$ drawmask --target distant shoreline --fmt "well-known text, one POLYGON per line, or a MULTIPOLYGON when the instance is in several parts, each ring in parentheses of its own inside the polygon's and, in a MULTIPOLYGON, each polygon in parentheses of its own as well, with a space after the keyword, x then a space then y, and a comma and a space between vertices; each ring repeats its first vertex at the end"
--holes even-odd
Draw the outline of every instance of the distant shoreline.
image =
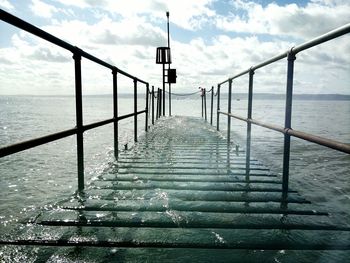
MULTIPOLYGON (((350 100, 350 95, 342 94, 294 94, 293 97, 294 100, 323 100, 328 101, 332 100, 341 101, 346 101, 350 100)), ((257 93, 253 95, 253 99, 264 100, 285 100, 285 94, 261 93, 257 93)), ((74 95, 32 95, 29 94, 25 95, 0 95, 0 97, 74 97, 74 95)), ((243 93, 232 93, 232 100, 247 100, 247 94, 243 93)), ((188 96, 179 96, 173 95, 173 98, 177 100, 182 99, 200 99, 199 94, 188 96)), ((112 97, 112 94, 103 94, 101 95, 83 95, 83 97, 112 97)), ((127 93, 118 94, 118 98, 133 98, 133 94, 127 93)), ((221 99, 227 98, 227 93, 221 94, 221 99)), ((144 96, 142 93, 137 95, 140 98, 144 96)), ((209 94, 207 96, 207 100, 211 100, 209 94)))

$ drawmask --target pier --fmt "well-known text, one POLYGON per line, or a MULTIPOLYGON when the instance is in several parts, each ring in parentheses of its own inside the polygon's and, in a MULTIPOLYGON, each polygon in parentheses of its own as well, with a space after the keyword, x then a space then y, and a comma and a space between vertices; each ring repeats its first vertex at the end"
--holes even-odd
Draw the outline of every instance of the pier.
POLYGON ((347 144, 292 129, 291 120, 294 63, 297 53, 350 32, 350 24, 291 49, 232 77, 211 88, 208 92, 204 89, 202 93, 202 117, 165 116, 165 90, 156 90, 149 83, 91 55, 0 9, 0 19, 72 52, 75 71, 76 126, 71 129, 15 144, 11 144, 0 149, 0 158, 73 135, 77 141, 77 172, 78 188, 75 194, 46 207, 30 212, 4 235, 0 237, 0 247, 9 251, 14 247, 19 247, 23 257, 34 257, 39 263, 56 256, 63 259, 85 260, 89 254, 94 260, 107 260, 113 249, 124 249, 124 256, 132 258, 137 249, 162 249, 160 253, 173 255, 175 248, 180 252, 187 248, 193 251, 206 249, 206 253, 213 253, 219 257, 227 250, 310 251, 349 251, 350 222, 337 222, 328 211, 321 210, 289 186, 290 137, 295 137, 349 154, 350 148, 347 144), (287 70, 285 122, 284 127, 262 122, 253 118, 253 74, 260 68, 287 57, 287 70), (89 124, 83 124, 81 63, 82 59, 90 60, 110 70, 114 105, 114 116, 106 120, 89 124), (84 173, 84 132, 108 124, 114 124, 114 162, 94 180, 87 184, 84 173), (280 176, 270 170, 268 166, 251 155, 251 128, 254 124, 284 134, 283 170, 280 176), (237 116, 231 112, 232 90, 235 78, 249 74, 247 116, 237 116), (133 82, 134 100, 134 112, 118 117, 118 79, 119 73, 133 82), (118 139, 119 120, 134 118, 134 146, 121 151, 118 139), (247 143, 242 146, 234 142, 231 127, 231 117, 247 123, 247 143), (227 85, 228 91, 228 112, 220 109, 220 96, 227 85), (145 115, 144 134, 137 134, 138 117, 141 113, 145 115), (225 133, 221 132, 220 118, 228 118, 225 133), (137 107, 139 99, 145 100, 145 109, 138 112, 137 107), (145 98, 137 98, 137 89, 145 89, 145 98), (93 248, 100 248, 99 252, 91 256, 93 248), (206 93, 211 95, 207 104, 206 93))

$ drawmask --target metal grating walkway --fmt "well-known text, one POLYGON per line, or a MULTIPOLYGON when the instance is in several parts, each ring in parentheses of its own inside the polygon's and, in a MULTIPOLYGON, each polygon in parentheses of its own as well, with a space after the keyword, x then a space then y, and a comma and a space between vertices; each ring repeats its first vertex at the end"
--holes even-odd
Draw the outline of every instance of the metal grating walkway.
POLYGON ((314 206, 295 191, 290 190, 287 201, 282 206, 281 180, 259 161, 252 159, 250 165, 251 171, 248 179, 245 175, 245 153, 234 145, 227 146, 226 139, 200 119, 184 117, 169 117, 158 121, 156 126, 149 132, 145 134, 133 148, 120 154, 119 160, 91 183, 84 196, 79 198, 75 196, 59 203, 50 209, 44 209, 39 213, 25 220, 24 224, 0 242, 4 245, 12 244, 45 246, 40 249, 51 249, 51 253, 41 254, 36 250, 37 255, 44 257, 57 253, 57 247, 76 247, 163 248, 181 248, 275 250, 350 250, 350 226, 336 224, 326 212, 315 210, 314 206))

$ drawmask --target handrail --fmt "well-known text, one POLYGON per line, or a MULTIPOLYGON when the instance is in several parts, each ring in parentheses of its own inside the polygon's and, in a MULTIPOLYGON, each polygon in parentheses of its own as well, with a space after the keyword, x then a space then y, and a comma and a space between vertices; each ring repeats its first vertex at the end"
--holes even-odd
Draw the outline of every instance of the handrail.
POLYGON ((220 83, 218 84, 221 85, 227 82, 231 79, 232 80, 248 73, 252 70, 255 71, 255 70, 263 67, 282 59, 287 57, 288 53, 292 52, 294 55, 300 52, 310 48, 328 41, 343 35, 350 33, 350 23, 349 23, 338 28, 324 34, 311 40, 294 47, 280 54, 269 59, 249 68, 249 69, 243 71, 235 75, 220 83))
POLYGON ((296 58, 296 54, 300 52, 346 34, 350 32, 350 23, 340 27, 318 37, 289 49, 281 54, 275 56, 245 70, 219 83, 217 87, 217 130, 219 130, 219 116, 222 114, 227 116, 227 130, 228 145, 230 142, 231 118, 235 118, 247 123, 246 161, 246 178, 249 179, 250 167, 251 130, 251 124, 256 125, 280 132, 284 134, 283 172, 282 185, 282 196, 285 201, 288 193, 289 175, 290 145, 290 138, 291 136, 295 137, 349 154, 350 152, 350 145, 348 144, 325 138, 301 131, 293 130, 291 126, 293 88, 294 62, 296 58), (287 70, 286 93, 285 118, 285 122, 283 127, 259 121, 252 118, 253 81, 255 81, 253 77, 256 70, 280 60, 287 57, 287 70), (232 81, 237 78, 246 74, 249 74, 248 107, 246 118, 231 113, 231 97, 232 81), (227 82, 229 83, 228 104, 228 112, 224 112, 220 110, 220 87, 227 82))
POLYGON ((118 72, 125 76, 136 80, 142 83, 147 84, 147 82, 140 79, 112 65, 86 52, 81 49, 66 42, 31 24, 5 11, 0 8, 0 19, 5 22, 39 37, 45 40, 72 52, 74 54, 78 54, 94 62, 110 69, 118 72))
POLYGON ((279 132, 283 134, 288 134, 295 137, 324 146, 346 153, 350 153, 350 145, 345 143, 340 142, 333 140, 328 139, 323 137, 300 131, 292 129, 293 128, 287 129, 282 126, 275 125, 266 123, 258 120, 245 118, 241 116, 235 114, 223 112, 220 111, 221 114, 249 123, 255 124, 255 125, 279 132))
POLYGON ((9 155, 28 149, 41 145, 73 135, 77 133, 77 128, 73 128, 68 130, 62 131, 48 135, 29 140, 10 145, 0 148, 0 158, 9 155))
MULTIPOLYGON (((76 47, 21 19, 1 9, 0 10, 0 20, 12 25, 34 35, 62 48, 72 52, 75 70, 75 89, 76 111, 76 127, 68 130, 62 131, 33 139, 17 143, 0 148, 0 157, 6 156, 35 147, 44 144, 67 137, 75 134, 77 138, 77 157, 78 179, 78 191, 83 191, 84 187, 84 152, 83 133, 87 130, 93 129, 107 124, 114 123, 114 153, 117 160, 118 158, 118 121, 134 116, 134 141, 137 142, 137 116, 145 112, 145 130, 147 133, 148 127, 148 114, 149 110, 147 102, 149 98, 149 83, 134 76, 76 47), (112 71, 113 83, 113 118, 108 119, 84 125, 83 122, 82 95, 81 58, 83 57, 105 67, 112 71), (133 80, 134 84, 134 113, 118 116, 118 97, 117 88, 118 84, 117 77, 119 73, 133 80), (146 106, 145 110, 137 111, 137 91, 138 83, 142 83, 146 85, 146 106)), ((151 114, 154 114, 154 108, 151 114)))

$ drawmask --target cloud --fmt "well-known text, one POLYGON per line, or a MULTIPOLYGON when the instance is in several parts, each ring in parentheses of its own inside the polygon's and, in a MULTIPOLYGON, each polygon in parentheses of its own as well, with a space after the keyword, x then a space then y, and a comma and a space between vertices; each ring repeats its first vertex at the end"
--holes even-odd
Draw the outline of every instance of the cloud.
POLYGON ((32 5, 31 3, 30 8, 35 15, 40 16, 46 18, 50 18, 52 17, 54 13, 58 12, 58 9, 54 6, 48 4, 40 0, 32 0, 32 5))
MULTIPOLYGON (((231 37, 224 35, 217 35, 210 44, 206 43, 203 39, 199 38, 192 40, 189 44, 175 42, 173 45, 174 62, 173 66, 178 68, 178 83, 176 87, 187 88, 187 91, 199 86, 208 87, 215 86, 220 82, 264 60, 269 58, 273 55, 278 54, 288 49, 290 43, 286 42, 281 42, 277 43, 267 41, 263 42, 256 37, 231 37)), ((247 79, 243 77, 235 80, 235 92, 246 92, 247 83, 243 82, 247 79)), ((284 77, 277 77, 280 84, 283 83, 284 77)), ((260 71, 260 78, 264 83, 263 71, 260 71)), ((265 90, 261 88, 260 92, 265 90)))
POLYGON ((147 16, 152 21, 166 20, 165 12, 170 10, 171 22, 183 28, 190 30, 195 30, 200 28, 208 22, 209 18, 214 16, 215 12, 210 7, 214 0, 182 0, 172 1, 148 0, 108 1, 86 0, 78 0, 74 1, 66 0, 56 0, 64 5, 79 7, 83 9, 92 8, 98 8, 110 13, 118 14, 125 18, 147 16))
POLYGON ((232 6, 232 13, 228 16, 219 16, 216 23, 217 27, 225 31, 242 32, 246 32, 256 34, 265 34, 286 36, 290 36, 298 38, 307 39, 320 35, 349 22, 350 18, 350 14, 348 11, 350 8, 350 2, 344 1, 319 1, 309 2, 305 7, 301 7, 296 4, 290 4, 282 6, 275 3, 270 3, 266 7, 254 2, 238 0, 232 6))
POLYGON ((35 49, 32 54, 28 56, 28 58, 49 62, 59 62, 57 63, 68 62, 72 60, 66 57, 61 55, 53 52, 48 48, 42 47, 38 47, 40 48, 35 49))
POLYGON ((145 23, 135 24, 124 20, 119 23, 114 23, 110 21, 110 26, 101 28, 99 32, 94 38, 94 42, 102 44, 116 45, 137 45, 152 46, 156 47, 166 43, 165 33, 149 24, 145 23))
POLYGON ((0 7, 1 7, 8 10, 12 11, 14 8, 14 7, 9 1, 5 0, 0 0, 0 7))
MULTIPOLYGON (((224 17, 216 14, 215 10, 210 9, 213 2, 208 0, 194 1, 122 1, 114 1, 78 0, 74 1, 58 0, 61 4, 53 6, 58 10, 72 6, 77 15, 73 20, 71 16, 58 16, 53 10, 51 15, 55 14, 55 19, 46 20, 46 25, 40 27, 56 36, 65 40, 135 76, 148 81, 156 87, 161 86, 161 66, 155 64, 155 47, 166 44, 165 10, 170 10, 171 21, 184 28, 194 30, 212 23, 225 30, 212 31, 210 35, 201 35, 202 30, 196 31, 195 37, 186 42, 175 34, 172 40, 172 53, 173 63, 171 67, 177 69, 177 84, 172 87, 174 92, 190 92, 201 86, 208 88, 271 57, 286 51, 296 44, 303 42, 302 38, 308 39, 320 30, 315 26, 323 23, 323 30, 328 26, 318 19, 328 22, 333 13, 340 16, 339 5, 346 5, 347 1, 314 1, 303 7, 294 4, 281 6, 273 3, 265 6, 256 3, 244 1, 232 2, 230 16, 224 17), (293 23, 299 23, 300 18, 304 25, 287 28, 293 23), (238 31, 246 34, 228 34, 226 30, 238 31), (89 17, 93 15, 94 19, 78 20, 79 17, 89 17)), ((25 86, 28 93, 39 93, 42 86, 54 87, 54 93, 64 94, 69 92, 74 85, 74 64, 70 53, 20 31, 13 35, 11 48, 0 48, 0 79, 1 87, 10 86, 10 78, 15 78, 17 87, 25 86)), ((350 57, 344 55, 350 52, 349 36, 345 36, 314 49, 298 54, 295 66, 296 73, 295 77, 296 91, 306 93, 314 93, 317 85, 317 91, 328 90, 328 92, 348 93, 350 57)), ((284 92, 286 77, 286 59, 257 71, 254 77, 254 88, 258 92, 284 92)), ((88 94, 111 93, 111 71, 82 58, 84 92, 88 94)), ((247 92, 247 76, 234 80, 234 92, 247 92)), ((119 92, 130 92, 133 82, 120 75, 118 84, 119 92)), ((339 18, 335 23, 339 23, 344 18, 339 18)), ((216 29, 210 26, 207 31, 216 29)))

